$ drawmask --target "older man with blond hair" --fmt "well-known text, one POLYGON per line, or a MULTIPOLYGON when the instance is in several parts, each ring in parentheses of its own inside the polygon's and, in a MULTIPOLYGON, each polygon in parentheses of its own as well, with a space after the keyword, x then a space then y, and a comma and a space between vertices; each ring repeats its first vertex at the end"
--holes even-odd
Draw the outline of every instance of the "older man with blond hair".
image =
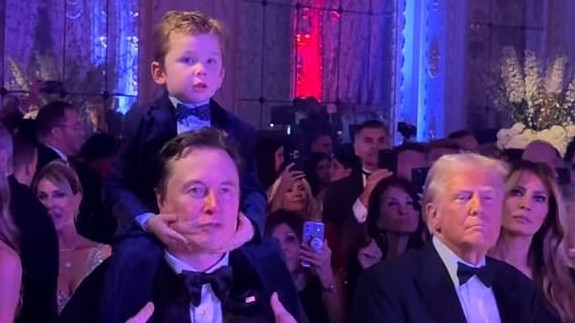
POLYGON ((354 306, 353 322, 415 322, 419 323, 484 322, 494 323, 503 322, 557 322, 540 297, 532 281, 511 266, 486 256, 487 252, 496 242, 500 231, 507 169, 500 161, 470 153, 443 156, 434 163, 426 180, 422 204, 424 216, 433 238, 422 250, 409 253, 391 261, 377 264, 364 273, 359 279, 354 306))

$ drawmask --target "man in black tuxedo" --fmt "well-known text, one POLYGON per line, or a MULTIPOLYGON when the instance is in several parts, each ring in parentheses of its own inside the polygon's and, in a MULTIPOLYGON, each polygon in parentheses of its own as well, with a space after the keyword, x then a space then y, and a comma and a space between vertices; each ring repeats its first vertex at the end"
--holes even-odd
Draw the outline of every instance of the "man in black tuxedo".
POLYGON ((91 240, 110 244, 117 228, 117 222, 113 216, 105 212, 101 199, 102 181, 97 171, 91 168, 86 164, 76 158, 85 139, 84 124, 76 108, 68 103, 60 101, 54 101, 40 108, 36 120, 36 126, 38 138, 38 153, 37 172, 49 163, 55 161, 59 161, 75 169, 81 182, 84 193, 76 223, 76 228, 79 234, 91 240))
MULTIPOLYGON (((226 247, 238 228, 240 199, 239 157, 221 132, 212 128, 206 128, 197 132, 189 132, 178 136, 167 143, 159 153, 159 175, 156 179, 157 202, 161 213, 176 215, 176 220, 170 224, 171 228, 186 237, 188 244, 168 243, 163 253, 163 258, 151 281, 140 281, 140 288, 131 292, 135 294, 146 293, 144 301, 139 297, 114 297, 106 302, 117 302, 121 311, 120 319, 124 321, 132 316, 149 301, 153 302, 155 309, 150 322, 273 322, 278 311, 269 300, 276 292, 284 306, 293 317, 300 318, 298 295, 284 261, 278 255, 278 245, 266 239, 253 240, 237 249, 227 252, 218 251, 226 247), (213 165, 218 165, 218 172, 213 171, 213 165)), ((96 322, 101 288, 107 267, 107 262, 85 280, 61 315, 61 322, 96 322)), ((141 270, 133 266, 133 271, 141 270)))
POLYGON ((371 120, 361 124, 355 131, 353 144, 354 152, 360 161, 362 167, 353 171, 351 175, 332 184, 326 189, 323 206, 323 221, 334 224, 339 243, 339 251, 344 259, 349 257, 357 248, 364 236, 364 229, 363 224, 367 216, 367 207, 370 194, 379 181, 389 175, 389 170, 379 170, 378 156, 379 150, 390 148, 390 140, 387 129, 381 121, 371 120))
MULTIPOLYGON (((103 293, 102 320, 106 322, 119 322, 117 314, 120 310, 117 304, 106 302, 114 296, 127 294, 137 287, 138 280, 131 274, 122 271, 129 266, 139 266, 143 269, 137 273, 144 280, 149 280, 160 264, 162 256, 162 243, 167 245, 177 240, 185 244, 185 238, 169 227, 174 215, 160 212, 156 203, 153 178, 158 169, 155 160, 158 152, 165 143, 182 133, 212 127, 224 131, 237 148, 244 159, 244 173, 241 179, 241 224, 237 236, 232 242, 258 239, 263 228, 266 205, 265 195, 258 181, 253 153, 255 130, 215 102, 213 97, 222 84, 225 73, 222 54, 223 33, 221 24, 215 19, 200 12, 169 11, 162 18, 155 30, 155 54, 151 66, 152 76, 155 82, 165 88, 165 93, 152 103, 133 108, 127 115, 119 156, 105 185, 104 196, 105 207, 119 219, 121 236, 114 245, 114 253, 119 255, 111 264, 103 293), (152 233, 157 239, 151 239, 141 231, 152 233), (115 284, 122 279, 123 285, 115 284)), ((219 171, 218 166, 213 164, 212 172, 219 171)), ((138 298, 143 294, 131 295, 138 298)))
POLYGON ((19 231, 19 251, 23 274, 22 281, 22 300, 16 322, 21 323, 45 322, 49 323, 57 321, 57 312, 56 297, 58 270, 58 242, 55 227, 45 208, 37 199, 34 193, 25 185, 20 183, 11 172, 12 166, 8 164, 12 160, 13 144, 11 136, 5 127, 0 124, 0 148, 6 152, 2 155, 8 157, 0 159, 0 167, 3 176, 7 176, 10 192, 10 212, 19 231))
POLYGON ((433 235, 432 241, 421 250, 410 253, 390 261, 380 263, 367 270, 360 278, 357 286, 353 314, 354 322, 377 322, 457 323, 472 322, 531 322, 536 323, 558 322, 549 311, 532 281, 510 265, 485 256, 496 242, 501 228, 502 210, 505 191, 505 177, 507 170, 499 161, 470 153, 443 156, 433 164, 426 181, 422 205, 428 227, 433 235))

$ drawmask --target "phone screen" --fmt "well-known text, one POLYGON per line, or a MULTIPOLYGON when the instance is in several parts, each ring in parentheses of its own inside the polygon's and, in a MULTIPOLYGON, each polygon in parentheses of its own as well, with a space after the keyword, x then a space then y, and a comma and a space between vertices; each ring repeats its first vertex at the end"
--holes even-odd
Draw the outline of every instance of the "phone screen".
MULTIPOLYGON (((307 245, 313 250, 319 252, 323 248, 323 244, 325 232, 325 226, 323 222, 315 221, 305 221, 303 228, 302 237, 303 243, 307 245)), ((302 267, 310 267, 310 264, 302 261, 301 264, 302 267)))
POLYGON ((378 154, 378 168, 381 169, 386 169, 395 174, 397 173, 397 156, 396 152, 390 149, 383 149, 385 150, 380 150, 378 154))

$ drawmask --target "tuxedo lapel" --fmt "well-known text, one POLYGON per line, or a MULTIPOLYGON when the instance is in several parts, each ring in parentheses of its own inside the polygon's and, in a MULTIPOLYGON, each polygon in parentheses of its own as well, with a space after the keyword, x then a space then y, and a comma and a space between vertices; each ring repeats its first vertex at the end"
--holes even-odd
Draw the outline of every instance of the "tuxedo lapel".
POLYGON ((415 278, 417 287, 422 297, 427 309, 436 322, 458 322, 465 323, 466 321, 463 311, 452 282, 447 270, 434 247, 430 243, 421 250, 422 256, 418 265, 419 273, 415 278))
POLYGON ((268 306, 269 297, 268 293, 264 290, 260 276, 244 252, 240 248, 230 253, 230 265, 233 271, 233 281, 231 290, 228 298, 222 302, 223 317, 225 322, 268 322, 272 318, 267 315, 266 310, 268 306))
MULTIPOLYGON (((240 250, 234 250, 230 255, 229 263, 233 271, 233 281, 229 296, 226 300, 221 300, 224 322, 255 322, 271 322, 273 318, 268 304, 270 296, 264 291, 260 277, 244 253, 240 250)), ((154 285, 154 298, 155 310, 151 322, 155 323, 184 322, 190 322, 190 299, 185 285, 164 260, 158 270, 154 285)))
POLYGON ((154 296, 153 296, 155 308, 151 322, 156 323, 166 323, 175 322, 190 323, 190 299, 185 285, 165 261, 162 261, 157 273, 154 285, 154 296))
MULTIPOLYGON (((495 271, 495 275, 492 287, 497 304, 501 320, 502 323, 511 322, 518 322, 518 316, 521 312, 521 296, 518 291, 517 286, 511 283, 509 279, 500 274, 501 272, 495 271)), ((487 261, 490 266, 498 266, 491 259, 487 258, 487 261)))
POLYGON ((177 135, 177 122, 175 113, 175 109, 170 100, 167 94, 166 94, 155 101, 152 106, 148 111, 145 117, 144 126, 141 128, 143 141, 154 147, 159 146, 156 153, 163 144, 177 135))
POLYGON ((216 101, 212 99, 209 104, 210 106, 211 123, 212 127, 218 128, 218 129, 226 131, 230 131, 230 123, 229 116, 225 109, 219 105, 216 101))

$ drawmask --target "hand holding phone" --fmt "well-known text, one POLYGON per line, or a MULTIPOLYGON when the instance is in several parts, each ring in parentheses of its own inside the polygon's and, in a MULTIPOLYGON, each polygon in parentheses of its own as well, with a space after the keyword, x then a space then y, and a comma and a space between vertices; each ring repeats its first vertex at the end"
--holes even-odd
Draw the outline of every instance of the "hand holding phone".
POLYGON ((381 169, 386 169, 391 172, 395 174, 397 173, 397 154, 394 150, 388 149, 384 149, 379 151, 378 156, 378 168, 381 169))
MULTIPOLYGON (((320 253, 323 248, 323 244, 325 232, 325 226, 323 222, 313 221, 306 221, 303 226, 302 241, 302 245, 309 247, 310 250, 316 253, 320 253)), ((310 262, 302 261, 300 266, 308 268, 311 267, 310 262)))

